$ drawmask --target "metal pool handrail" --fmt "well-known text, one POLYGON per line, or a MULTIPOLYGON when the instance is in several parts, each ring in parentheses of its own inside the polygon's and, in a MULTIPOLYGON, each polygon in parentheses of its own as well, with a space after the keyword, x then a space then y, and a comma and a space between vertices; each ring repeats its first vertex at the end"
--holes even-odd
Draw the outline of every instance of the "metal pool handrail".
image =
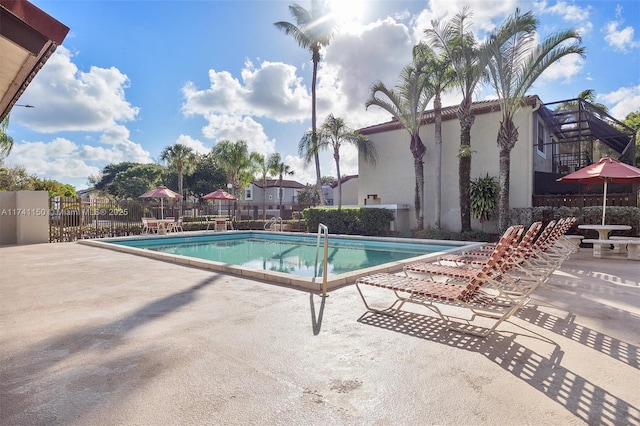
POLYGON ((324 250, 323 259, 324 257, 323 266, 323 279, 321 288, 323 297, 327 296, 326 292, 327 282, 328 256, 328 242, 329 234, 328 227, 321 223, 318 226, 317 244, 316 251, 315 265, 314 272, 314 283, 318 273, 318 260, 320 245, 320 238, 324 233, 324 250))
POLYGON ((265 223, 264 228, 266 230, 270 230, 275 231, 277 230, 277 226, 278 220, 280 223, 280 231, 282 231, 283 224, 282 219, 281 217, 272 217, 270 220, 265 223))

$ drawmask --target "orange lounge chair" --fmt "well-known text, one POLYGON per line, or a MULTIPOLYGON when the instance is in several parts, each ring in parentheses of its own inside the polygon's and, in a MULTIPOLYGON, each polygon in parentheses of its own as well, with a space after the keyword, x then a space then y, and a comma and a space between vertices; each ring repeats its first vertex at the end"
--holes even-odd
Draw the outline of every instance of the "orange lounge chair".
POLYGON ((502 290, 502 284, 496 280, 502 275, 501 270, 506 251, 514 244, 514 233, 521 232, 521 227, 511 227, 505 232, 491 257, 482 268, 474 269, 473 277, 467 280, 443 282, 386 273, 380 273, 360 278, 356 281, 356 287, 367 310, 378 314, 393 315, 399 311, 405 303, 421 305, 434 312, 447 323, 449 329, 484 337, 493 332, 499 324, 507 319, 530 300, 525 294, 510 294, 502 290), (393 291, 396 300, 386 309, 374 308, 368 303, 363 289, 366 285, 393 291), (442 304, 461 308, 470 312, 470 318, 453 317, 444 313, 440 307, 442 304), (493 326, 485 328, 475 325, 474 321, 478 316, 494 320, 493 326), (451 317, 464 322, 452 321, 451 317))

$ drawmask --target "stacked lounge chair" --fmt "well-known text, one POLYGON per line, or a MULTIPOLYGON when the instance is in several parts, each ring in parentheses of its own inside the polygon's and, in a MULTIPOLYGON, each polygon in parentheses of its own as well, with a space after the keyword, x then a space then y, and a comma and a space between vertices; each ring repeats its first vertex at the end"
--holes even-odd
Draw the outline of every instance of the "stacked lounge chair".
POLYGON ((482 246, 480 250, 454 255, 441 256, 436 263, 419 262, 405 266, 403 275, 386 273, 380 273, 360 278, 356 282, 356 287, 365 306, 369 311, 380 314, 393 315, 402 309, 405 302, 420 305, 434 312, 447 323, 449 329, 484 337, 491 333, 503 322, 529 302, 532 294, 576 249, 575 244, 563 237, 574 222, 576 218, 564 218, 543 228, 539 222, 532 224, 522 238, 523 226, 513 226, 506 230, 497 244, 482 246), (370 307, 363 291, 365 285, 392 290, 395 296, 394 302, 384 310, 370 307), (453 306, 468 311, 466 318, 453 317, 443 312, 443 305, 453 306), (492 327, 479 327, 475 320, 479 317, 491 318, 493 323, 492 327))

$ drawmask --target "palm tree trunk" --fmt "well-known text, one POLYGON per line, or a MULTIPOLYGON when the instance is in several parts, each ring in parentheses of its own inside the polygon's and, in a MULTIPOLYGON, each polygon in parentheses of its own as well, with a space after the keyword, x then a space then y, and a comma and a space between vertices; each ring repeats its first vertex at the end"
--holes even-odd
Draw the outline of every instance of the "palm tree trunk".
POLYGON ((415 206, 416 210, 417 230, 424 230, 424 216, 422 203, 424 199, 424 171, 423 162, 421 158, 414 158, 414 165, 416 178, 415 189, 415 206))
POLYGON ((263 179, 263 188, 262 186, 263 192, 263 221, 266 221, 266 179, 263 179))
POLYGON ((498 226, 500 233, 509 226, 510 206, 510 153, 518 139, 518 130, 510 116, 503 118, 500 124, 500 128, 498 133, 499 159, 499 202, 498 226))
POLYGON ((423 206, 424 198, 424 163, 423 159, 426 149, 418 133, 411 136, 411 140, 410 149, 414 158, 414 167, 416 179, 415 186, 415 193, 414 206, 416 211, 417 229, 422 231, 424 228, 424 210, 423 206))
POLYGON ((509 203, 510 190, 509 186, 510 174, 510 150, 501 148, 499 152, 499 200, 498 208, 499 206, 498 224, 499 232, 506 230, 508 222, 510 208, 509 203))
POLYGON ((460 206, 461 228, 462 233, 471 231, 471 204, 470 200, 471 152, 470 146, 471 140, 471 128, 474 122, 475 118, 471 111, 471 100, 464 99, 458 111, 458 117, 460 121, 461 129, 461 140, 459 156, 459 190, 460 206))
POLYGON ((320 165, 318 149, 317 130, 316 103, 316 86, 318 62, 314 54, 313 62, 312 85, 312 143, 314 151, 314 157, 316 172, 316 176, 317 180, 316 184, 320 199, 320 204, 325 206, 325 199, 322 190, 322 186, 320 165))
POLYGON ((341 210, 342 196, 342 186, 340 168, 340 158, 338 154, 334 154, 334 158, 336 163, 336 170, 338 182, 338 210, 341 210))
POLYGON ((282 200, 283 196, 282 187, 282 175, 280 175, 279 182, 279 195, 278 193, 279 201, 279 213, 281 219, 282 217, 282 200))
POLYGON ((179 217, 183 216, 183 201, 184 197, 183 192, 183 182, 182 167, 178 167, 177 169, 178 179, 178 191, 179 193, 182 197, 178 199, 178 205, 179 217))
POLYGON ((435 124, 435 144, 434 148, 435 166, 435 193, 434 206, 435 212, 434 225, 435 229, 441 229, 441 200, 442 196, 441 192, 442 170, 442 125, 441 102, 440 96, 438 92, 434 100, 435 124))

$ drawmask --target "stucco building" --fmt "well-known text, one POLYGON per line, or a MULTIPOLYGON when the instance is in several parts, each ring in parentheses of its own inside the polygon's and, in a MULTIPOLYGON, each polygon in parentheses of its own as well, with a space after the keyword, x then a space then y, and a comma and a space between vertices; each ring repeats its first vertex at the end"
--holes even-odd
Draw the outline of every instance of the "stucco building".
POLYGON ((281 217, 284 219, 290 219, 292 215, 292 211, 296 211, 298 192, 306 186, 294 180, 283 179, 281 185, 278 179, 267 179, 264 185, 261 180, 253 181, 245 190, 244 196, 237 202, 243 218, 258 219, 262 219, 264 205, 267 218, 276 217, 281 217), (282 212, 279 211, 282 204, 282 212))
MULTIPOLYGON (((631 129, 584 101, 572 100, 545 105, 537 96, 530 96, 514 118, 519 134, 519 140, 511 152, 510 207, 531 207, 540 195, 580 192, 585 189, 555 182, 558 177, 590 164, 603 156, 611 155, 631 164, 635 156, 635 137, 631 129)), ((394 119, 388 122, 360 129, 375 144, 379 157, 378 165, 373 166, 359 158, 358 204, 400 205, 409 210, 409 227, 417 227, 414 204, 415 180, 413 157, 409 149, 411 135, 394 119)), ((460 127, 456 113, 458 105, 442 109, 442 191, 441 224, 444 229, 456 231, 461 230, 458 183, 458 152, 460 145, 460 127)), ((475 122, 471 130, 472 167, 471 179, 487 175, 499 177, 499 150, 497 144, 497 136, 502 115, 498 101, 492 100, 473 103, 475 122)), ((435 210, 433 201, 435 197, 434 111, 427 111, 423 119, 420 136, 427 149, 424 161, 425 195, 423 208, 426 228, 435 224, 435 210)), ((471 226, 475 229, 488 228, 473 218, 471 226)), ((588 190, 598 192, 598 187, 588 190)), ((628 187, 617 189, 631 191, 628 187)))

